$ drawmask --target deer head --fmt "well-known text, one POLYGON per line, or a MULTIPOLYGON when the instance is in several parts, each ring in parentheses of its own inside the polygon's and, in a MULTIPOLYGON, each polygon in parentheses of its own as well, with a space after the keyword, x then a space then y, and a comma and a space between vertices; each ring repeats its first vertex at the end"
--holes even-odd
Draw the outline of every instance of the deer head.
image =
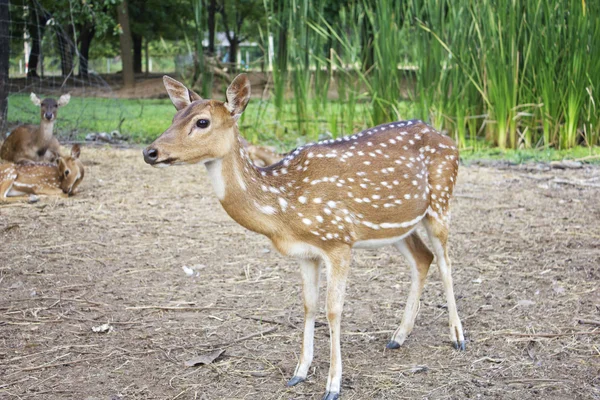
POLYGON ((148 147, 143 152, 145 162, 154 166, 167 166, 177 164, 188 164, 203 163, 224 157, 231 149, 235 141, 235 129, 236 123, 246 107, 250 97, 250 82, 244 73, 236 77, 227 90, 226 95, 228 101, 224 102, 216 100, 205 100, 179 82, 167 76, 163 78, 164 84, 171 100, 177 111, 170 127, 148 147))
POLYGON ((31 93, 30 98, 32 102, 35 106, 40 107, 41 117, 42 121, 47 120, 45 121, 51 122, 55 120, 57 115, 58 108, 64 106, 68 104, 70 100, 70 94, 65 94, 59 97, 58 101, 52 98, 47 98, 42 101, 35 93, 31 93))
POLYGON ((84 175, 84 170, 83 163, 79 160, 80 152, 80 145, 74 144, 71 150, 71 155, 67 157, 60 157, 58 160, 58 165, 61 191, 69 195, 74 193, 76 189, 83 179, 84 175))

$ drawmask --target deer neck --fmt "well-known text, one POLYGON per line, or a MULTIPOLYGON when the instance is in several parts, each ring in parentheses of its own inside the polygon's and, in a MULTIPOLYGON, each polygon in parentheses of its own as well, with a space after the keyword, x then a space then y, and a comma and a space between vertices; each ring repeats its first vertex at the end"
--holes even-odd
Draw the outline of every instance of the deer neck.
POLYGON ((37 137, 37 140, 38 144, 46 143, 52 138, 53 134, 53 132, 54 120, 50 121, 47 120, 42 117, 37 137))
POLYGON ((236 131, 236 139, 232 149, 222 158, 206 161, 205 165, 214 190, 225 211, 238 223, 248 229, 270 237, 276 233, 275 224, 272 223, 276 213, 276 204, 271 204, 274 199, 266 194, 262 188, 273 188, 274 183, 269 180, 273 178, 262 173, 261 169, 252 163, 246 151, 239 140, 239 136, 236 131))

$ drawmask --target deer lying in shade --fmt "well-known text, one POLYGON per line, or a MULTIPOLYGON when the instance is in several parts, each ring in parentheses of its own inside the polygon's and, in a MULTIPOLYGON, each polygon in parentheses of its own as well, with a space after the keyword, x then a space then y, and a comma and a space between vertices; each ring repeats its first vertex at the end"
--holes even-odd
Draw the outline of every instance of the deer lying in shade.
POLYGON ((58 141, 53 135, 53 130, 57 115, 58 109, 68 104, 70 100, 70 94, 61 95, 58 101, 52 98, 47 98, 42 101, 32 92, 30 98, 34 105, 40 107, 40 116, 41 120, 39 125, 21 125, 14 129, 3 143, 0 149, 0 158, 13 162, 25 162, 29 161, 38 162, 54 162, 60 155, 60 146, 58 141))
POLYGON ((67 157, 59 157, 56 163, 14 163, 0 164, 0 202, 23 201, 29 195, 43 195, 67 197, 75 193, 84 176, 84 168, 82 163, 79 159, 80 153, 80 145, 74 145, 71 150, 71 155, 67 157))
POLYGON ((217 196, 227 213, 242 226, 267 236, 279 252, 299 259, 303 286, 305 320, 302 349, 294 375, 287 383, 292 386, 306 380, 313 357, 313 337, 318 304, 319 271, 323 265, 327 281, 326 308, 330 331, 330 365, 324 400, 339 398, 342 373, 341 350, 341 317, 352 250, 393 245, 402 253, 410 266, 412 281, 402 321, 386 347, 390 349, 401 347, 413 328, 425 279, 434 256, 417 234, 416 228, 423 225, 432 243, 445 293, 449 315, 450 339, 456 348, 465 349, 462 325, 457 312, 447 247, 451 198, 458 170, 458 151, 452 140, 421 121, 415 120, 389 123, 368 129, 354 135, 307 145, 288 153, 280 162, 265 168, 254 166, 241 142, 237 122, 250 99, 250 85, 246 75, 238 75, 227 89, 227 101, 205 100, 182 84, 168 77, 164 78, 166 89, 177 111, 171 126, 143 152, 145 161, 154 166, 204 163, 217 196))

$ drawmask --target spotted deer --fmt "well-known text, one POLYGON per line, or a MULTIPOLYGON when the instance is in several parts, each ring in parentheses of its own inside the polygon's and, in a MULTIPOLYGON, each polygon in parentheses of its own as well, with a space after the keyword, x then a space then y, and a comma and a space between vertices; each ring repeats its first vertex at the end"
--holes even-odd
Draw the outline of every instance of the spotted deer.
POLYGON ((393 245, 402 253, 410 266, 412 281, 402 321, 387 345, 388 350, 400 347, 412 330, 418 312, 420 296, 433 256, 414 230, 423 225, 432 243, 445 293, 449 315, 450 338, 455 347, 464 350, 465 344, 462 326, 457 312, 447 248, 450 200, 456 180, 458 165, 458 152, 452 140, 421 121, 413 120, 380 125, 350 136, 302 146, 291 152, 282 161, 264 168, 254 166, 242 144, 237 123, 250 98, 250 83, 244 74, 237 76, 226 91, 227 101, 206 100, 173 79, 164 76, 165 87, 177 111, 171 126, 143 151, 145 162, 156 167, 185 164, 204 164, 215 192, 226 212, 238 223, 250 230, 267 236, 279 252, 299 259, 302 279, 305 321, 301 354, 293 376, 287 383, 290 387, 306 380, 313 357, 313 337, 318 304, 319 270, 323 264, 327 281, 326 311, 330 332, 330 366, 324 400, 339 398, 342 372, 340 341, 340 325, 352 249, 371 248, 393 245))
POLYGON ((248 155, 254 164, 260 167, 265 167, 276 163, 286 156, 278 153, 274 149, 269 147, 251 144, 242 137, 240 137, 240 142, 245 149, 248 155))
POLYGON ((54 162, 60 155, 60 146, 58 141, 53 135, 54 124, 56 120, 58 108, 66 105, 70 100, 70 94, 63 95, 57 100, 50 98, 40 100, 35 93, 31 93, 30 98, 34 105, 40 107, 40 116, 41 120, 39 125, 21 125, 14 129, 6 139, 0 149, 0 158, 13 162, 24 162, 28 161, 39 162, 54 162))
POLYGON ((31 195, 43 195, 67 197, 75 193, 84 176, 84 168, 82 163, 79 159, 80 153, 80 145, 74 145, 71 150, 71 155, 67 157, 59 157, 56 163, 12 163, 0 164, 0 202, 11 202, 24 200, 24 196, 31 195))

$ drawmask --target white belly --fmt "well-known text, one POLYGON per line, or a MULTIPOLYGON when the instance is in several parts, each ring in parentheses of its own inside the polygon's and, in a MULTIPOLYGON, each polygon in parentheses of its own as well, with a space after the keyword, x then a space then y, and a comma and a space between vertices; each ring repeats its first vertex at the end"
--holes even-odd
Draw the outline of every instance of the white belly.
POLYGON ((356 241, 353 245, 353 249, 375 249, 391 245, 399 242, 411 234, 415 230, 417 226, 416 226, 404 234, 400 236, 391 237, 387 238, 379 239, 372 239, 368 240, 356 241))

